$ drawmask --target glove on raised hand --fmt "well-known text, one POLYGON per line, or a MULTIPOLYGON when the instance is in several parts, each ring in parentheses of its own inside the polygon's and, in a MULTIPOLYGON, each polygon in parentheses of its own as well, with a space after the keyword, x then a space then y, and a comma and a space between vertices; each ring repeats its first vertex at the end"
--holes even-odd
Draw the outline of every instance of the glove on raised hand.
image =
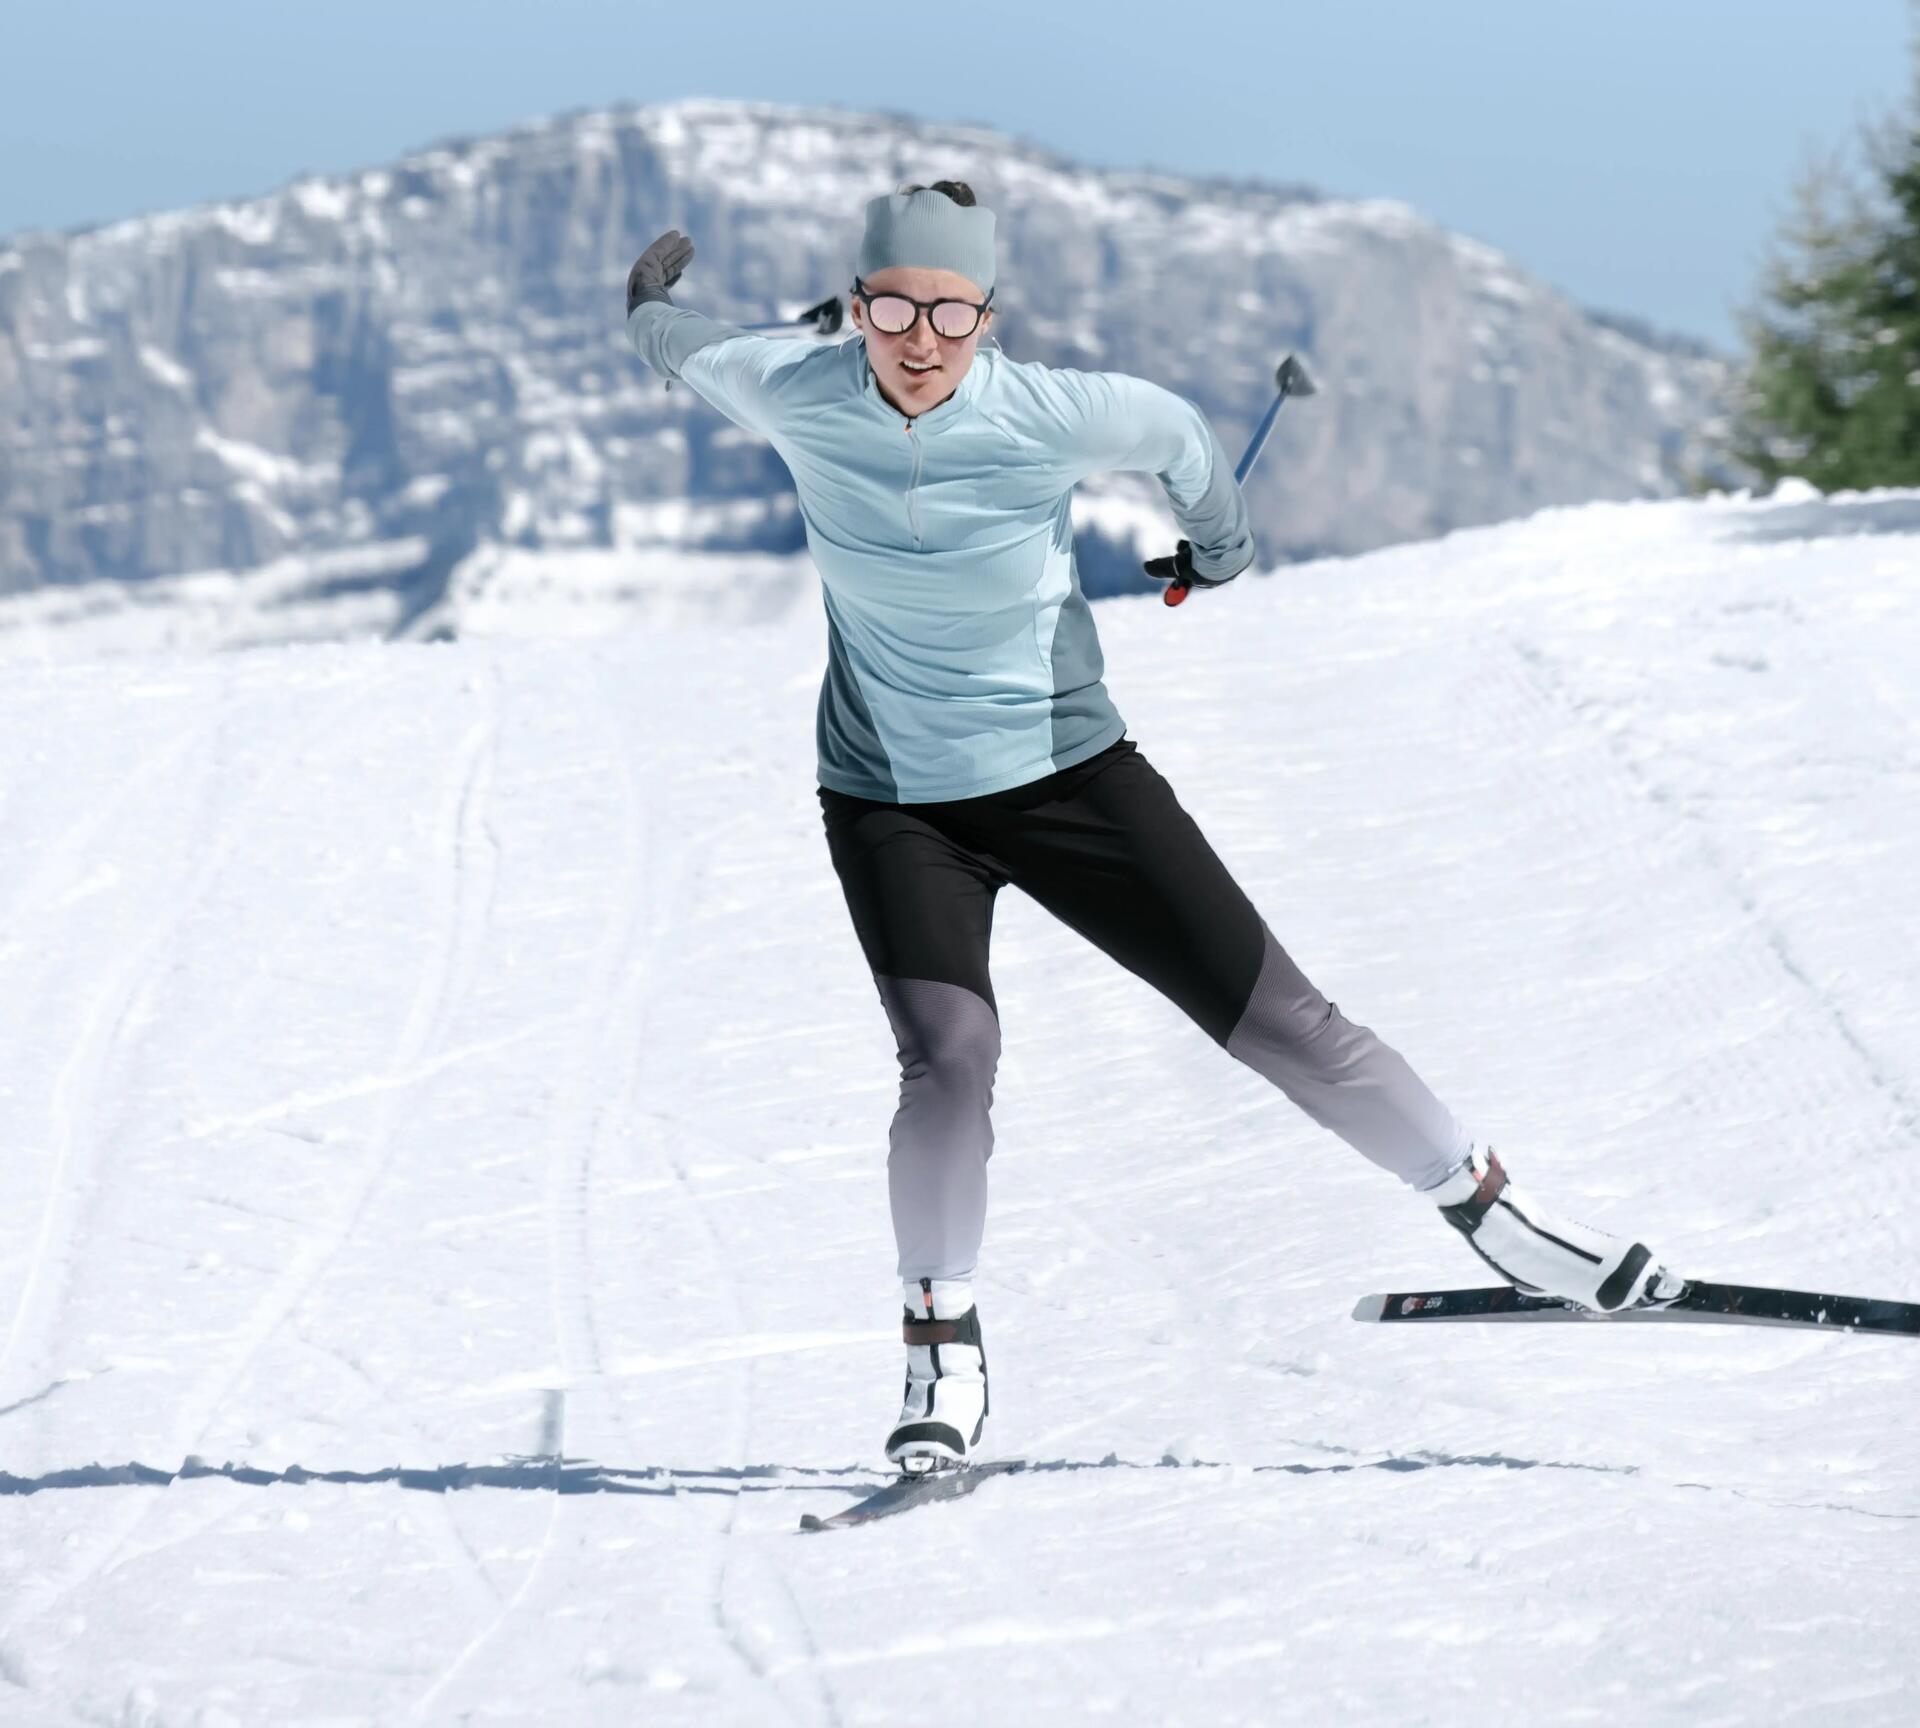
POLYGON ((627 282, 627 314, 643 301, 659 301, 672 304, 668 289, 677 282, 694 255, 693 241, 675 229, 669 229, 650 244, 631 267, 627 282))

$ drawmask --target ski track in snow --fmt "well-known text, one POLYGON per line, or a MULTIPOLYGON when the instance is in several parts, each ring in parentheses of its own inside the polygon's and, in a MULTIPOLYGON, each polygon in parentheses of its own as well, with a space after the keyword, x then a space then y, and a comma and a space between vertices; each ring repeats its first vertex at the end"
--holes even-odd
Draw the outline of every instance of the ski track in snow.
MULTIPOLYGON (((19 1351, 48 1304, 41 1287, 58 1274, 58 1264, 70 1255, 73 1220, 85 1149, 84 1124, 77 1120, 87 1100, 74 1098, 78 1070, 98 1071, 123 1023, 145 967, 165 948, 163 938, 130 955, 100 997, 55 1085, 55 1148, 49 1171, 42 1220, 0 1353, 0 1388, 7 1387, 19 1351)), ((190 751, 205 731, 184 734, 174 745, 140 757, 137 766, 38 853, 37 868, 10 902, 0 931, 14 933, 0 947, 0 956, 20 947, 19 936, 82 868, 88 853, 131 797, 190 751)))
MULTIPOLYGON (((633 1456, 638 1443, 608 1376, 595 1300, 595 1253, 589 1214, 600 1154, 625 1124, 638 1124, 646 1156, 671 1172, 704 1247, 703 1286, 717 1298, 708 1329, 733 1337, 749 1330, 731 1272, 736 1258, 699 1194, 676 1142, 681 1124, 649 1113, 646 1089, 656 1016, 674 1009, 659 980, 671 976, 683 907, 709 859, 725 847, 737 821, 704 827, 691 842, 662 843, 683 814, 667 785, 645 777, 610 713, 602 713, 607 761, 625 764, 616 780, 621 821, 622 928, 591 994, 593 1034, 548 1117, 545 1211, 554 1330, 575 1453, 582 1458, 633 1456)), ((483 1698, 510 1681, 525 1652, 504 1636, 514 1622, 539 1621, 566 1601, 573 1585, 552 1566, 556 1552, 583 1544, 592 1502, 556 1493, 534 1557, 517 1588, 415 1700, 411 1720, 465 1715, 461 1699, 483 1698)), ((707 1601, 718 1648, 783 1716, 792 1710, 751 1639, 733 1619, 728 1604, 729 1573, 758 1564, 726 1541, 738 1502, 727 1494, 714 1507, 716 1541, 707 1601)), ((734 1368, 732 1465, 743 1473, 749 1466, 754 1363, 743 1354, 734 1368)), ((603 1644, 619 1640, 609 1608, 587 1636, 603 1644)), ((802 1648, 812 1647, 803 1616, 790 1591, 785 1595, 802 1648)), ((824 1677, 818 1682, 825 1720, 838 1721, 824 1677)))
MULTIPOLYGON (((1745 949, 1742 970, 1756 993, 1770 987, 1760 973, 1776 965, 1816 1019, 1826 1023, 1798 1042, 1793 1082, 1812 1105, 1857 1094, 1862 1083, 1885 1098, 1908 1153, 1887 1158, 1881 1168, 1890 1185, 1870 1224, 1885 1234, 1894 1263, 1915 1264, 1916 1159, 1920 1159, 1920 1112, 1913 1095, 1852 1022, 1843 999, 1833 987, 1823 985, 1797 951, 1791 931, 1757 891, 1743 883, 1710 828, 1694 816, 1681 831, 1706 865, 1706 877, 1736 907, 1745 949)), ((1615 725, 1603 741, 1619 772, 1613 784, 1615 809, 1636 801, 1646 808, 1632 813, 1642 827, 1653 828, 1666 821, 1677 800, 1625 747, 1635 736, 1631 722, 1615 725)), ((1577 721, 1597 705, 1578 701, 1568 686, 1567 675, 1536 647, 1518 642, 1515 648, 1541 700, 1577 721)), ((1753 1083, 1750 1069, 1737 1051, 1713 1059, 1731 1072, 1709 1097, 1735 1104, 1753 1083)), ((1686 975, 1697 999, 1707 994, 1700 971, 1686 975)), ((1819 1157, 1817 1141, 1805 1148, 1808 1159, 1819 1157)), ((1699 1001, 1703 1015, 1711 1015, 1711 1004, 1699 1001)))
MULTIPOLYGON (((210 1416, 222 1406, 261 1347, 287 1321, 355 1227, 388 1168, 393 1152, 398 1095, 386 1094, 361 1175, 331 1230, 311 1236, 305 1250, 285 1269, 242 1330, 234 1351, 188 1397, 180 1424, 182 1456, 193 1456, 210 1416)), ((400 1067, 414 1066, 432 1043, 455 985, 462 942, 474 920, 473 899, 484 901, 485 872, 464 869, 478 850, 471 844, 485 798, 487 731, 479 728, 469 736, 456 776, 457 795, 443 817, 441 850, 451 887, 435 910, 440 928, 436 962, 423 977, 401 1036, 400 1067), (475 875, 482 885, 479 895, 470 892, 475 875)), ((41 1614, 115 1562, 159 1501, 149 1495, 130 1502, 112 1535, 67 1578, 47 1581, 15 1602, 0 1634, 41 1614)), ((226 861, 243 831, 237 824, 203 852, 179 904, 190 907, 226 861)), ((172 925, 162 930, 128 968, 131 976, 144 979, 174 937, 172 925)), ((117 984, 108 1049, 126 1019, 134 991, 117 984)), ((88 1060, 88 1099, 98 1094, 107 1065, 105 1054, 88 1060)), ((84 1136, 84 1121, 62 1134, 60 1164, 65 1164, 65 1147, 84 1136)), ((63 1071, 55 1096, 65 1098, 68 1071, 63 1071)), ((91 1025, 80 1049, 86 1054, 94 1043, 91 1025)), ((64 1124, 73 1113, 63 1106, 59 1113, 64 1124)))
MULTIPOLYGON (((85 1205, 83 1189, 91 1183, 94 1120, 129 1022, 141 1006, 178 934, 182 916, 200 900, 238 845, 238 830, 217 831, 159 901, 165 916, 146 941, 116 961, 87 1014, 68 1061, 60 1068, 52 1087, 53 1154, 45 1223, 33 1254, 9 1339, 4 1369, 21 1337, 41 1328, 62 1270, 76 1258, 75 1228, 85 1205)), ((10 1602, 0 1623, 0 1640, 17 1624, 40 1614, 108 1566, 129 1541, 156 1503, 150 1498, 129 1501, 64 1574, 49 1574, 10 1602)), ((190 806, 198 813, 186 831, 196 841, 208 827, 209 796, 228 764, 224 747, 226 694, 223 690, 201 780, 190 806)), ((163 764, 181 754, 177 749, 158 752, 163 764)))
MULTIPOLYGON (((648 964, 629 969, 630 989, 619 1024, 637 1027, 633 1045, 644 1052, 652 1014, 672 1008, 657 989, 646 989, 656 977, 673 975, 668 967, 682 926, 676 914, 693 879, 739 824, 730 822, 690 846, 671 851, 650 848, 642 882, 664 884, 661 891, 648 897, 656 912, 648 932, 648 964)), ((751 1552, 731 1541, 739 1504, 737 1495, 721 1499, 716 1560, 708 1593, 713 1623, 729 1653, 790 1722, 803 1720, 781 1689, 773 1685, 768 1667, 728 1608, 728 1578, 733 1568, 759 1566, 751 1552)), ((657 1156, 669 1167, 708 1246, 708 1275, 723 1301, 720 1319, 725 1334, 738 1335, 750 1330, 740 1299, 736 1270, 740 1259, 693 1186, 685 1157, 677 1148, 678 1122, 657 1119, 648 1137, 657 1156)), ((744 1471, 750 1461, 755 1358, 742 1355, 736 1365, 735 1419, 728 1456, 733 1467, 744 1471)), ((645 1121, 646 1102, 641 1089, 646 1065, 633 1066, 621 1093, 627 1119, 645 1121)), ((798 1603, 789 1589, 784 1596, 803 1644, 811 1651, 814 1642, 798 1603)), ((839 1721, 824 1676, 818 1680, 826 1721, 839 1721)), ((633 804, 641 802, 645 790, 632 773, 635 758, 627 752, 633 804)), ((649 836, 661 832, 657 818, 649 836)))
MULTIPOLYGON (((1915 1689, 1918 1353, 1903 1341, 1706 1330, 1401 1333, 1346 1322, 1355 1295, 1413 1278, 1480 1281, 1449 1232, 1151 993, 1011 892, 997 908, 994 971, 1005 1034, 982 1301, 995 1380, 992 1448, 1035 1467, 876 1528, 798 1539, 796 1521, 875 1487, 899 1375, 883 1170, 893 1047, 824 853, 809 772, 820 632, 813 622, 586 642, 285 651, 26 669, 0 693, 0 808, 34 843, 0 862, 0 1130, 20 1206, 0 1224, 0 1719, 8 1722, 881 1724, 940 1705, 983 1721, 1570 1723, 1625 1711, 1648 1723, 1905 1724, 1915 1689), (176 1472, 195 1454, 237 1468, 113 1486, 119 1464, 176 1472)), ((1109 683, 1123 714, 1310 977, 1388 1039, 1555 1205, 1646 1234, 1689 1271, 1912 1297, 1920 1084, 1911 795, 1920 713, 1893 669, 1920 654, 1920 535, 1859 533, 1834 499, 1831 538, 1788 536, 1770 505, 1596 507, 1251 582, 1170 615, 1150 600, 1102 608, 1109 683)))
MULTIPOLYGON (((1742 886, 1710 833, 1695 826, 1692 836, 1714 879, 1736 906, 1753 941, 1765 947, 1792 981, 1817 1006, 1848 1049, 1859 1059, 1865 1079, 1896 1102, 1902 1126, 1911 1134, 1920 1131, 1920 1116, 1904 1089, 1887 1074, 1850 1023, 1842 1005, 1830 991, 1822 989, 1794 953, 1788 933, 1751 891, 1742 886)), ((1627 793, 1661 807, 1671 806, 1674 798, 1620 747, 1628 728, 1616 726, 1605 740, 1609 753, 1620 766, 1620 780, 1611 788, 1615 807, 1631 803, 1627 793)), ((1540 650, 1525 644, 1513 645, 1544 706, 1549 703, 1575 718, 1593 706, 1574 699, 1563 674, 1540 650)))

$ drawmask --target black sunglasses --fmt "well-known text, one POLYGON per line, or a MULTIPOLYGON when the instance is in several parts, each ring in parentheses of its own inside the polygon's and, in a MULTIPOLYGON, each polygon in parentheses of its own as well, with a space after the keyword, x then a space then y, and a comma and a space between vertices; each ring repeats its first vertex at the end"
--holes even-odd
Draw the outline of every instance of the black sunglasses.
POLYGON ((904 334, 912 329, 922 311, 926 312, 930 328, 941 337, 958 340, 971 336, 991 302, 995 291, 990 288, 984 301, 976 303, 948 297, 924 303, 893 292, 873 293, 864 287, 861 278, 855 277, 852 291, 854 296, 865 303, 868 317, 876 330, 886 334, 904 334))

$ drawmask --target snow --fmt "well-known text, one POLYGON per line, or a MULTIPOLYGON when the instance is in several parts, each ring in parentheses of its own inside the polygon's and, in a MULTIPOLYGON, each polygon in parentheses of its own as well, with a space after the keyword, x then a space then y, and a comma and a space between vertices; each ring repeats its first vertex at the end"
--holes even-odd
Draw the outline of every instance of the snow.
POLYGON ((337 477, 338 463, 305 464, 246 442, 221 436, 209 427, 201 426, 195 434, 196 446, 208 450, 233 471, 263 485, 275 487, 306 482, 324 483, 337 477))
POLYGON ((282 209, 281 195, 275 194, 264 198, 218 204, 200 213, 201 220, 214 222, 245 244, 264 247, 273 244, 278 234, 282 209))
POLYGON ((91 337, 76 337, 55 343, 26 342, 22 345, 27 356, 32 360, 63 365, 100 358, 108 353, 107 345, 102 339, 91 337))
POLYGON ((446 494, 452 483, 450 477, 444 474, 427 474, 418 476, 409 481, 401 493, 402 502, 413 507, 426 508, 436 503, 446 494))
POLYGON ((309 218, 325 222, 340 222, 350 213, 354 201, 351 183, 330 181, 318 178, 310 178, 293 183, 285 193, 309 218))
POLYGON ((398 621, 403 595, 378 583, 420 566, 431 548, 424 537, 408 536, 324 553, 288 555, 241 574, 219 569, 125 584, 106 580, 56 585, 0 599, 0 664, 13 677, 13 661, 53 662, 107 656, 140 658, 158 652, 246 647, 353 638, 376 640, 389 634, 398 621))
POLYGON ((194 388, 194 374, 164 351, 149 342, 139 345, 138 353, 141 364, 164 385, 183 394, 192 395, 194 388))
MULTIPOLYGON (((522 638, 98 656, 94 637, 50 625, 1 681, 0 1138, 0 1719, 13 1723, 856 1724, 901 1722, 1907 1724, 1919 1682, 1920 1345, 1740 1328, 1371 1329, 1346 1317, 1358 1294, 1412 1282, 1479 1283, 1484 1270, 1426 1207, 1313 1126, 1157 997, 1014 892, 1000 898, 994 975, 1005 1033, 982 1306, 993 1376, 992 1451, 1046 1466, 870 1530, 799 1537, 796 1522, 876 1486, 900 1377, 883 1163, 897 1067, 817 826, 811 728, 825 633, 815 605, 655 630, 643 603, 605 634, 555 640, 535 600, 522 638)), ((1590 507, 1243 581, 1171 612, 1149 596, 1098 607, 1110 689, 1138 738, 1311 977, 1399 1048, 1543 1196, 1710 1276, 1915 1298, 1920 1133, 1919 493, 1823 498, 1805 489, 1775 499, 1590 507)))

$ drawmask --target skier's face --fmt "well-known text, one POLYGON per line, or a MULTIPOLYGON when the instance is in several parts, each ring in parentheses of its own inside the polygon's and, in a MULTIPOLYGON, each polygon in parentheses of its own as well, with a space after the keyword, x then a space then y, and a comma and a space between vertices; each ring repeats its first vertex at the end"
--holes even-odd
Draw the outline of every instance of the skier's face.
MULTIPOLYGON (((978 345, 993 321, 993 311, 985 312, 971 335, 961 339, 944 338, 933 331, 924 311, 906 332, 895 335, 876 330, 866 319, 866 304, 856 296, 852 301, 852 319, 865 336, 870 363, 884 395, 907 418, 917 417, 950 397, 969 368, 978 345)), ((986 297, 982 289, 968 278, 952 271, 900 266, 878 270, 860 280, 871 293, 893 292, 924 303, 943 298, 956 298, 978 303, 986 297)))

